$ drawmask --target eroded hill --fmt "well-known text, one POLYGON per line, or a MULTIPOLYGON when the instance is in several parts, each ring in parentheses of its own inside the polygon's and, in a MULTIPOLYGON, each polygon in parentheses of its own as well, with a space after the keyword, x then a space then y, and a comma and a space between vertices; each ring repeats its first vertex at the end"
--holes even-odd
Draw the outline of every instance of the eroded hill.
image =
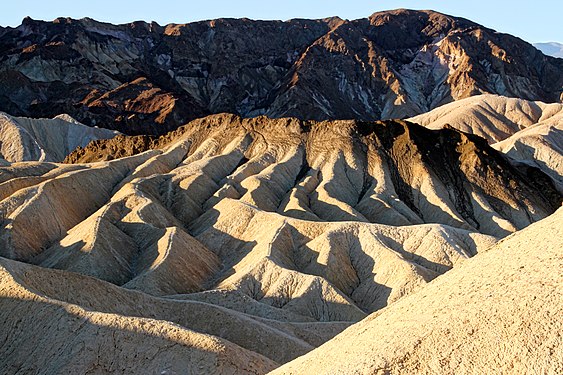
POLYGON ((11 116, 0 112, 0 158, 10 162, 33 161, 60 162, 78 147, 86 147, 92 140, 105 139, 110 139, 116 136, 119 132, 98 128, 88 127, 79 123, 68 115, 59 115, 52 119, 35 119, 11 116))
POLYGON ((114 159, 87 164, 13 163, 0 167, 0 335, 7 334, 9 345, 1 347, 1 366, 23 372, 86 371, 90 370, 130 372, 187 369, 225 373, 265 373, 316 348, 356 322, 422 289, 436 278, 490 248, 499 239, 546 217, 559 208, 562 198, 543 172, 530 178, 484 140, 452 129, 431 130, 408 122, 315 121, 265 118, 243 119, 234 115, 218 115, 196 120, 163 137, 123 137, 94 142, 80 152, 81 157, 114 159), (130 142, 131 150, 120 150, 118 146, 130 142))
POLYGON ((541 102, 495 95, 479 95, 444 105, 431 111, 414 117, 408 120, 431 129, 441 129, 447 125, 464 132, 477 135, 485 139, 491 144, 502 141, 525 129, 539 125, 548 125, 559 129, 563 129, 563 104, 559 103, 548 104, 541 102))
POLYGON ((502 152, 510 158, 515 165, 527 165, 541 170, 552 178, 559 191, 563 193, 563 104, 555 103, 549 104, 493 95, 479 95, 442 106, 424 114, 408 119, 431 129, 441 129, 449 126, 467 133, 479 135, 485 139, 496 149, 502 152))

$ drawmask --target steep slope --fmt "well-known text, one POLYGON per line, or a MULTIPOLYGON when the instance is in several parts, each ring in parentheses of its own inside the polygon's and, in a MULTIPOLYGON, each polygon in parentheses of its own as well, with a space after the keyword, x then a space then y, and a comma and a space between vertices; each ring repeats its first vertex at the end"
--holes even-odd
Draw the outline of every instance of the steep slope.
POLYGON ((499 242, 496 246, 437 279, 426 288, 365 319, 316 350, 274 371, 273 374, 296 374, 309 373, 324 374, 345 373, 372 374, 376 373, 473 374, 497 373, 501 374, 522 373, 537 373, 554 374, 563 372, 563 323, 560 315, 563 308, 563 255, 561 251, 563 232, 563 209, 559 209, 555 214, 499 242))
POLYGON ((409 119, 411 121, 431 129, 441 129, 447 125, 467 133, 474 134, 484 138, 491 144, 502 141, 522 130, 538 125, 548 124, 559 128, 563 127, 563 104, 554 103, 550 104, 494 95, 480 95, 447 104, 428 112, 409 119))
POLYGON ((61 115, 51 119, 35 119, 19 117, 14 117, 4 113, 0 113, 0 157, 12 162, 29 161, 35 160, 40 161, 61 162, 64 158, 78 147, 84 147, 92 141, 99 139, 109 139, 115 137, 118 133, 110 130, 85 126, 77 122, 68 115, 61 115))
MULTIPOLYGON (((450 129, 431 131, 406 122, 383 122, 369 123, 350 121, 320 122, 305 122, 294 119, 270 120, 266 118, 243 119, 230 115, 217 115, 194 121, 165 136, 143 144, 145 149, 170 147, 174 139, 183 138, 193 143, 191 147, 201 147, 197 159, 207 154, 216 155, 229 145, 228 153, 238 146, 237 153, 231 155, 231 171, 223 171, 215 180, 216 185, 229 174, 233 174, 224 186, 215 186, 218 196, 209 201, 214 203, 225 196, 239 198, 268 211, 276 211, 292 217, 311 220, 353 220, 394 225, 429 223, 442 223, 495 235, 505 235, 528 224, 530 219, 509 217, 513 214, 519 216, 528 214, 511 208, 526 205, 540 184, 550 207, 544 212, 552 212, 558 206, 559 198, 548 178, 540 173, 530 181, 526 170, 521 171, 510 166, 506 159, 486 145, 481 139, 450 129), (256 204, 254 196, 264 200, 256 204), (252 193, 244 193, 249 189, 257 189, 252 193), (514 182, 523 188, 515 188, 514 182)), ((96 142, 70 155, 67 160, 80 162, 113 158, 115 144, 112 140, 96 142)), ((535 202, 529 214, 534 216, 536 211, 535 202)))
POLYGON ((295 117, 305 119, 356 119, 371 120, 409 117, 428 111, 440 105, 481 93, 492 93, 548 102, 560 102, 563 84, 563 60, 544 55, 530 44, 509 35, 499 33, 467 20, 430 11, 414 11, 401 9, 373 14, 367 18, 349 21, 336 18, 317 20, 261 21, 226 19, 161 26, 155 23, 136 22, 123 25, 111 25, 88 19, 59 18, 51 22, 35 21, 27 17, 18 28, 5 28, 0 35, 0 109, 19 116, 51 117, 59 113, 68 113, 83 123, 116 129, 128 134, 162 134, 192 119, 209 114, 227 112, 249 117, 264 114, 270 117, 295 117))

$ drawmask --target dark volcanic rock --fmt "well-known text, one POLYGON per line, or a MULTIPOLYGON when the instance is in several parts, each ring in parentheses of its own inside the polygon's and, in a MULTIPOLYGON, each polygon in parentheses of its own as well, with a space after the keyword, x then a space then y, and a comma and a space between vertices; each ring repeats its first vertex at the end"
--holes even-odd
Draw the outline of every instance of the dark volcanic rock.
POLYGON ((517 38, 488 29, 470 21, 429 11, 397 10, 372 14, 369 18, 350 21, 333 18, 320 20, 254 21, 246 19, 222 19, 179 25, 160 26, 155 23, 138 22, 121 25, 104 24, 90 19, 76 20, 61 17, 52 22, 35 21, 27 17, 19 27, 3 29, 0 34, 0 109, 15 115, 50 117, 65 112, 86 124, 116 129, 129 134, 162 134, 194 118, 213 113, 229 112, 248 117, 264 114, 273 117, 293 116, 304 119, 339 119, 354 118, 368 120, 413 116, 451 101, 486 92, 549 102, 560 101, 563 87, 563 60, 545 56, 531 45, 517 38))

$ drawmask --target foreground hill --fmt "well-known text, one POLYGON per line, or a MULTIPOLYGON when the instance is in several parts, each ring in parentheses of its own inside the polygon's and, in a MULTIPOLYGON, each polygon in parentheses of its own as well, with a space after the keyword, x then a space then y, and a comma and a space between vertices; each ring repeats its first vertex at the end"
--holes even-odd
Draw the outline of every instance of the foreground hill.
POLYGON ((52 119, 37 119, 14 117, 4 113, 0 113, 0 157, 10 162, 31 161, 61 162, 69 154, 78 147, 84 147, 94 140, 103 139, 109 139, 115 137, 118 133, 110 130, 90 127, 80 124, 68 115, 60 115, 52 119))
POLYGON ((563 370, 563 349, 561 312, 563 308, 563 255, 561 248, 563 233, 563 209, 559 209, 555 214, 503 240, 490 250, 479 255, 431 283, 428 287, 363 320, 316 350, 276 370, 272 374, 299 374, 308 373, 323 374, 346 373, 366 374, 393 373, 442 374, 446 373, 467 374, 484 374, 493 372, 500 374, 560 374, 563 370))
POLYGON ((85 124, 111 128, 130 134, 162 134, 192 119, 214 113, 227 112, 249 117, 264 114, 273 117, 293 116, 304 119, 354 119, 372 120, 411 117, 447 103, 481 93, 491 93, 547 102, 560 101, 563 87, 563 60, 546 56, 529 44, 517 38, 497 32, 467 20, 430 11, 401 10, 376 13, 367 18, 350 21, 334 18, 320 20, 254 21, 246 19, 221 19, 180 25, 137 22, 123 25, 111 25, 88 19, 77 20, 61 18, 48 22, 25 19, 18 28, 0 28, 0 109, 18 116, 51 117, 60 113, 68 113, 85 124))
POLYGON ((304 342, 236 312, 195 303, 152 298, 142 293, 128 292, 96 280, 69 273, 56 272, 11 261, 0 258, 0 336, 6 344, 1 347, 0 367, 4 373, 17 374, 80 373, 94 372, 99 373, 179 373, 262 374, 278 366, 274 361, 231 342, 202 332, 201 327, 208 332, 219 331, 210 318, 220 319, 226 330, 249 343, 248 335, 257 342, 273 344, 272 339, 285 344, 288 352, 301 344, 303 353, 310 347, 304 342), (298 343, 293 346, 287 344, 293 339, 298 343))

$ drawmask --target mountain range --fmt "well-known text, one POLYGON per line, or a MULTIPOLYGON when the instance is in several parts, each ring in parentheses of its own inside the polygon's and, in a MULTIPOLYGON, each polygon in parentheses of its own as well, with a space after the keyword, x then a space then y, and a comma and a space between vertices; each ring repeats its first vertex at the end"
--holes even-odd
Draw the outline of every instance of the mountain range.
POLYGON ((400 10, 374 13, 368 18, 348 21, 336 17, 322 20, 256 21, 245 19, 221 19, 184 24, 159 25, 155 23, 136 22, 122 25, 107 24, 88 19, 59 18, 50 23, 26 18, 18 28, 0 28, 0 110, 16 116, 53 117, 61 113, 67 113, 85 125, 104 127, 128 134, 163 134, 193 119, 211 114, 226 112, 243 116, 294 117, 305 120, 344 119, 374 120, 409 117, 426 112, 446 103, 482 93, 490 93, 550 103, 560 101, 563 90, 563 60, 544 55, 531 45, 515 37, 497 32, 465 19, 428 11, 400 10))

